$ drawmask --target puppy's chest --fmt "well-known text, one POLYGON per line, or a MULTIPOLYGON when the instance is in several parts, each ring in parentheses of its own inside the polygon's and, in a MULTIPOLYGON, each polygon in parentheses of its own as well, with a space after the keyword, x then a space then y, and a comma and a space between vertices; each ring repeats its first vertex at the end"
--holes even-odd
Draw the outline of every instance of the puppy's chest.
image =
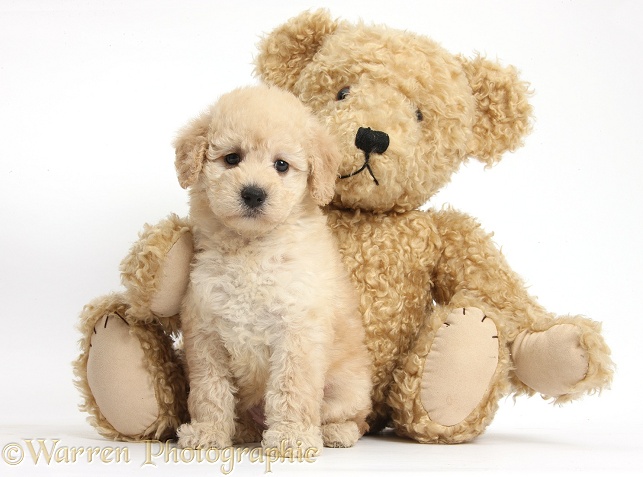
POLYGON ((288 292, 290 282, 294 279, 293 274, 285 265, 286 260, 282 253, 250 253, 224 254, 204 251, 199 257, 191 275, 192 285, 196 294, 200 297, 214 326, 226 341, 241 343, 251 346, 266 344, 283 326, 281 318, 286 312, 292 302, 288 292))

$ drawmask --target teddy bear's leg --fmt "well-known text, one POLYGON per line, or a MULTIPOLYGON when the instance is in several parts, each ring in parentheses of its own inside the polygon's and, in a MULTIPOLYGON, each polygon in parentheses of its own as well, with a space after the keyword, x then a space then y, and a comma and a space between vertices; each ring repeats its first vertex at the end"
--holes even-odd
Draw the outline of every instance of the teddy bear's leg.
POLYGON ((74 363, 75 383, 84 398, 80 408, 90 414, 88 420, 105 438, 124 440, 163 439, 173 438, 178 425, 187 419, 187 384, 181 360, 174 348, 172 341, 160 324, 139 322, 131 313, 123 295, 115 294, 94 300, 84 308, 81 318, 80 329, 83 336, 80 342, 81 354, 74 363))
POLYGON ((495 414, 498 400, 506 390, 505 382, 509 366, 508 351, 500 344, 499 333, 492 316, 472 305, 453 309, 443 306, 437 306, 427 324, 421 331, 413 348, 402 365, 394 372, 394 383, 389 399, 396 431, 424 443, 459 443, 468 441, 482 433, 495 414))
POLYGON ((512 381, 517 390, 529 394, 536 392, 548 397, 554 397, 559 404, 579 397, 585 394, 599 391, 610 383, 612 364, 609 357, 610 352, 600 333, 600 324, 581 317, 560 317, 554 321, 548 322, 533 330, 522 331, 513 342, 511 350, 514 366, 512 381))

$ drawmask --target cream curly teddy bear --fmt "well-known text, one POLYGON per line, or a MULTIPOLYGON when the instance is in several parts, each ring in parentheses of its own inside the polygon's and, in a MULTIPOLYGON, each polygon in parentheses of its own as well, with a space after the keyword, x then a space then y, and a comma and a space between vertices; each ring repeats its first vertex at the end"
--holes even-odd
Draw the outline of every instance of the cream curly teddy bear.
MULTIPOLYGON (((422 442, 464 443, 482 433, 492 419, 500 398, 510 393, 543 394, 560 403, 606 388, 612 377, 612 363, 598 323, 579 316, 557 316, 544 309, 530 295, 490 238, 473 218, 451 209, 419 211, 470 156, 492 166, 503 154, 520 146, 529 126, 528 90, 513 69, 479 57, 471 59, 452 55, 427 37, 389 28, 334 20, 326 11, 304 12, 263 37, 256 63, 258 75, 265 82, 292 91, 324 121, 344 154, 334 198, 326 210, 329 225, 338 239, 344 262, 359 290, 368 346, 373 360, 373 411, 369 419, 372 432, 390 426, 398 433, 422 442)), ((185 405, 187 389, 179 345, 174 344, 180 329, 179 304, 186 285, 192 246, 189 224, 172 215, 166 222, 147 227, 121 266, 126 292, 97 299, 86 307, 81 319, 82 353, 74 366, 92 424, 105 436, 123 439, 170 438, 179 424, 187 419, 185 405)))

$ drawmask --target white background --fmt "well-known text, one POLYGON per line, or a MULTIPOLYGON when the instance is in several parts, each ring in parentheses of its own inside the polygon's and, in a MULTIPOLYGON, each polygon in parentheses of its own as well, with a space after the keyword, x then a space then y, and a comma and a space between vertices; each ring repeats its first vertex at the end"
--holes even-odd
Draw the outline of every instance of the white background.
MULTIPOLYGON (((600 321, 618 367, 611 390, 559 408, 536 397, 505 400, 487 432, 471 444, 459 446, 426 446, 390 437, 367 437, 351 450, 327 450, 315 464, 281 465, 276 473, 326 474, 344 469, 352 474, 398 471, 424 473, 469 471, 548 472, 621 473, 643 469, 640 411, 642 369, 641 236, 643 231, 642 96, 643 1, 590 1, 300 1, 0 1, 0 313, 3 337, 0 347, 0 445, 29 438, 59 438, 65 446, 112 445, 100 439, 76 407, 80 399, 72 383, 71 361, 78 355, 76 321, 82 306, 94 297, 120 288, 118 266, 145 222, 154 223, 170 213, 187 214, 186 195, 175 178, 171 142, 177 129, 223 92, 254 81, 251 65, 258 38, 305 9, 325 6, 338 18, 380 23, 430 36, 454 53, 473 55, 477 50, 504 63, 516 65, 533 89, 536 124, 524 147, 488 171, 472 160, 429 205, 439 207, 447 203, 478 218, 545 306, 559 313, 580 313, 600 321)), ((0 475, 101 474, 137 471, 143 462, 142 445, 130 445, 131 464, 34 464, 27 459, 13 468, 0 460, 0 475)), ((161 463, 142 467, 157 473, 195 472, 219 475, 218 465, 161 463)), ((233 473, 263 473, 261 465, 238 466, 233 473)))

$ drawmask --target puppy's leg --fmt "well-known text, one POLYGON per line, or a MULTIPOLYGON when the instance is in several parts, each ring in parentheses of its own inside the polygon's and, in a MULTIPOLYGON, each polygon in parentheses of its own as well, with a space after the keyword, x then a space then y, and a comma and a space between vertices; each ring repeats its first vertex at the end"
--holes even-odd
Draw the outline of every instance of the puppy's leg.
POLYGON ((324 397, 321 410, 323 446, 330 447, 352 447, 368 429, 366 419, 371 410, 371 368, 366 349, 362 343, 355 343, 354 347, 350 348, 350 354, 345 354, 343 359, 335 362, 329 371, 324 392, 324 397))
POLYGON ((324 357, 323 346, 314 340, 314 332, 300 330, 295 333, 285 333, 273 350, 270 359, 270 374, 266 391, 265 404, 266 423, 268 428, 263 434, 262 446, 282 454, 293 449, 312 449, 316 453, 321 451, 323 444, 320 427, 321 422, 320 415, 323 387, 324 357))
MULTIPOLYGON (((369 428, 366 419, 371 411, 372 370, 371 359, 364 341, 364 328, 355 301, 351 295, 336 301, 333 313, 333 343, 327 351, 329 358, 329 365, 325 379, 324 395, 321 411, 323 441, 326 447, 351 447, 369 428)), ((349 289, 349 284, 339 289, 335 296, 342 297, 341 291, 349 289)))
POLYGON ((179 438, 178 445, 185 448, 207 447, 224 448, 230 446, 235 432, 234 412, 235 408, 234 391, 228 365, 229 357, 218 335, 193 326, 194 322, 190 319, 185 327, 184 343, 189 376, 190 388, 188 399, 188 409, 191 416, 191 422, 180 427, 177 432, 179 438))

